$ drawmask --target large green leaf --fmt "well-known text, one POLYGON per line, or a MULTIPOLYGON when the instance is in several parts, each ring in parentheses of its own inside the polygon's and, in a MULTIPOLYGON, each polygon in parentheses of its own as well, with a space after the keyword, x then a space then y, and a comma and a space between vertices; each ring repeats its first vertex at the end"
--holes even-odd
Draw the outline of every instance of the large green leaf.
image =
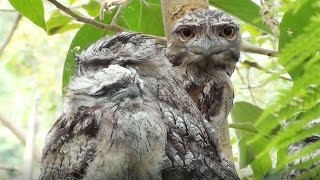
POLYGON ((245 167, 250 164, 251 168, 252 168, 255 179, 261 179, 271 170, 272 166, 270 155, 266 155, 257 159, 256 157, 263 149, 268 140, 267 138, 264 138, 260 141, 250 145, 247 143, 254 137, 256 133, 259 133, 259 129, 253 125, 259 117, 263 111, 263 110, 258 107, 246 102, 236 102, 231 112, 231 116, 234 123, 235 123, 234 127, 236 128, 236 136, 237 136, 240 155, 239 166, 241 168, 245 167))
POLYGON ((255 134, 256 134, 260 131, 250 122, 246 122, 244 123, 233 123, 229 124, 229 128, 234 128, 234 129, 250 133, 255 134))
POLYGON ((272 31, 263 22, 262 16, 260 14, 260 7, 256 4, 250 0, 209 0, 210 4, 233 15, 246 22, 272 35, 272 31))
POLYGON ((86 10, 86 11, 89 15, 94 17, 98 15, 99 15, 100 5, 97 1, 93 0, 90 0, 88 4, 86 4, 82 5, 82 8, 86 10))
MULTIPOLYGON (((70 46, 65 60, 63 74, 63 78, 62 91, 65 92, 65 89, 69 82, 71 77, 75 74, 76 70, 75 57, 73 50, 78 47, 77 51, 81 51, 83 50, 99 39, 107 35, 108 33, 107 31, 97 28, 87 24, 84 24, 79 30, 76 34, 72 41, 70 46)), ((113 13, 107 14, 106 14, 103 22, 109 25, 115 13, 115 11, 111 12, 113 13)))
POLYGON ((9 0, 9 1, 14 8, 21 14, 26 17, 30 20, 35 24, 40 27, 46 31, 46 25, 44 15, 44 11, 43 4, 42 0, 9 0))
POLYGON ((120 26, 124 27, 132 31, 135 31, 147 34, 150 34, 160 36, 164 36, 164 30, 162 18, 160 0, 133 0, 127 5, 125 9, 122 13, 117 22, 120 26))
POLYGON ((294 38, 298 37, 300 34, 304 33, 304 29, 310 22, 312 18, 319 9, 320 8, 320 4, 318 1, 312 0, 299 0, 301 1, 296 1, 291 7, 291 8, 287 10, 283 17, 282 21, 280 25, 279 51, 282 51, 286 44, 291 42, 294 38))
POLYGON ((70 23, 74 20, 70 16, 66 16, 63 14, 58 10, 54 11, 53 11, 50 17, 47 22, 47 31, 49 35, 55 34, 58 33, 62 33, 68 30, 69 30, 81 27, 80 26, 80 24, 72 23, 70 23))

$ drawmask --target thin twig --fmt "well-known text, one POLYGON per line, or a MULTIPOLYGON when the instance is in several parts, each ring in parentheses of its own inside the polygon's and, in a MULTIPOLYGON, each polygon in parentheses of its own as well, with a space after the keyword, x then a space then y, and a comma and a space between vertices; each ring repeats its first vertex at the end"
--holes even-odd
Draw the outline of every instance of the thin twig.
POLYGON ((242 45, 241 48, 241 50, 245 52, 259 54, 268 56, 273 57, 277 57, 278 53, 278 51, 266 49, 254 46, 248 45, 242 45))
POLYGON ((9 34, 4 41, 5 42, 1 45, 0 50, 0 56, 1 56, 3 52, 9 43, 14 34, 14 33, 17 28, 22 16, 19 13, 14 21, 13 25, 9 33, 9 34))
POLYGON ((112 19, 111 24, 112 25, 116 25, 116 23, 120 17, 125 8, 127 4, 123 4, 118 7, 120 8, 118 8, 116 13, 112 19))
POLYGON ((250 67, 249 69, 248 67, 246 76, 247 80, 247 86, 249 90, 250 95, 254 105, 257 105, 254 95, 254 94, 251 88, 250 79, 250 67))
POLYGON ((12 9, 0 9, 0 12, 16 12, 16 10, 12 9))
MULTIPOLYGON (((263 71, 269 74, 270 74, 274 75, 275 73, 259 65, 258 63, 245 60, 246 61, 241 62, 242 64, 258 69, 263 71)), ((291 81, 293 80, 285 76, 281 75, 276 75, 278 76, 282 79, 287 81, 291 81)))
MULTIPOLYGON (((27 134, 20 129, 15 126, 17 125, 15 125, 0 114, 0 120, 1 124, 7 128, 20 140, 23 145, 26 145, 26 141, 25 134, 27 134)), ((39 149, 35 149, 37 150, 34 150, 34 156, 37 161, 40 162, 40 153, 39 149)))
POLYGON ((247 84, 246 83, 238 67, 236 67, 236 71, 240 79, 243 84, 247 84))
POLYGON ((98 28, 115 32, 121 32, 127 30, 119 26, 115 25, 111 25, 102 23, 97 21, 93 19, 87 18, 76 13, 72 11, 72 10, 58 2, 59 1, 53 0, 48 0, 49 2, 53 4, 59 9, 63 11, 77 20, 77 21, 92 25, 93 26, 98 28))
POLYGON ((274 36, 277 37, 279 36, 279 27, 278 29, 279 22, 275 19, 274 14, 275 13, 274 6, 274 0, 265 0, 264 4, 261 0, 262 7, 261 8, 260 14, 262 15, 264 22, 271 30, 274 36))
POLYGON ((3 116, 0 113, 0 121, 2 124, 4 126, 8 128, 22 143, 23 144, 25 145, 26 141, 25 140, 25 133, 20 129, 19 129, 12 123, 3 116))
MULTIPOLYGON (((252 85, 250 87, 251 89, 262 88, 264 86, 265 86, 271 82, 272 82, 272 78, 268 78, 266 81, 261 83, 262 84, 252 85)), ((249 88, 246 86, 244 87, 240 87, 240 89, 245 89, 249 88)))

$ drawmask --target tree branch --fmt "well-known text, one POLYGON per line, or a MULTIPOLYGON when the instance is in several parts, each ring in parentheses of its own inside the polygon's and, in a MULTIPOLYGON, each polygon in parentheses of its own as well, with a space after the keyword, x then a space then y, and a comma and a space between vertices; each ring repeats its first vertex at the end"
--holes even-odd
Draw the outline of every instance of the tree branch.
POLYGON ((279 24, 275 17, 274 16, 275 11, 274 8, 274 0, 265 0, 265 2, 260 1, 262 6, 261 9, 260 13, 263 18, 264 22, 271 30, 274 36, 277 37, 279 36, 279 30, 278 26, 279 24))
POLYGON ((248 45, 242 45, 241 48, 241 50, 245 52, 259 54, 268 56, 273 57, 277 57, 278 53, 278 51, 266 49, 254 46, 248 45))
POLYGON ((17 28, 22 16, 19 14, 18 14, 10 31, 9 34, 6 39, 5 39, 3 44, 1 45, 0 50, 0 58, 2 54, 5 48, 6 48, 10 41, 13 36, 14 33, 17 28))
POLYGON ((17 128, 15 128, 17 127, 10 122, 10 121, 5 118, 0 113, 0 121, 2 124, 4 126, 8 128, 22 143, 23 144, 25 145, 26 141, 25 140, 25 133, 21 130, 17 128))
MULTIPOLYGON (((0 113, 0 121, 2 124, 2 125, 6 127, 19 139, 23 145, 26 145, 26 133, 22 131, 22 130, 18 128, 12 123, 3 116, 0 113)), ((34 156, 37 161, 40 161, 40 152, 37 148, 34 152, 34 156)))
MULTIPOLYGON (((241 63, 251 67, 253 67, 257 69, 261 70, 269 74, 275 74, 275 73, 267 69, 266 69, 258 64, 259 63, 248 61, 247 60, 242 62, 241 63)), ((288 81, 292 81, 291 79, 282 75, 277 75, 282 79, 288 81)))
POLYGON ((16 12, 16 10, 12 9, 0 9, 0 12, 16 12))
POLYGON ((125 8, 127 4, 123 4, 118 7, 120 8, 118 8, 116 13, 112 19, 111 24, 112 25, 116 25, 116 23, 120 17, 125 8))
POLYGON ((87 18, 78 14, 74 12, 70 9, 58 2, 59 1, 53 0, 47 0, 54 5, 59 9, 76 19, 78 21, 84 23, 89 24, 95 27, 106 30, 116 32, 121 32, 125 30, 125 29, 119 26, 115 25, 111 25, 102 23, 97 21, 93 19, 87 18))

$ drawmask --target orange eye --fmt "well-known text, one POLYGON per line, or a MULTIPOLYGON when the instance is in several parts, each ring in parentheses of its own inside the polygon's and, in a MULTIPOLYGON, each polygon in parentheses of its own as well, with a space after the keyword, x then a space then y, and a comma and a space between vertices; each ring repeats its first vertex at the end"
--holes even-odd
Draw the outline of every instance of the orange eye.
POLYGON ((195 35, 192 29, 187 27, 180 30, 180 36, 184 39, 191 39, 195 35))
POLYGON ((224 28, 221 33, 222 36, 229 38, 233 37, 235 33, 235 31, 234 27, 228 26, 224 28))

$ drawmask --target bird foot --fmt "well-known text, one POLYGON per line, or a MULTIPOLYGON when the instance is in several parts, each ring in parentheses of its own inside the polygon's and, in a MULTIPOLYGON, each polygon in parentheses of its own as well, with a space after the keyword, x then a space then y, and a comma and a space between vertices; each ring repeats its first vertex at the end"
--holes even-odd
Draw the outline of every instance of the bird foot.
POLYGON ((126 3, 130 1, 131 0, 102 0, 100 11, 100 20, 103 20, 104 18, 104 12, 106 11, 110 12, 111 7, 114 6, 118 6, 126 3))

